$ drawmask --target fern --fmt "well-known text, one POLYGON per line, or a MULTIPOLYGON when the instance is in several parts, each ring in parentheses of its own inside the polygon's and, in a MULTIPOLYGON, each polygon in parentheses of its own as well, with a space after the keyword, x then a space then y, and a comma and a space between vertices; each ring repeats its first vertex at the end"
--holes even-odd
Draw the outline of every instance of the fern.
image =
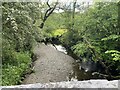
POLYGON ((101 39, 102 41, 113 40, 120 38, 120 35, 113 35, 115 34, 111 35, 107 37, 101 39))
POLYGON ((87 45, 84 43, 79 43, 75 45, 71 47, 71 48, 75 54, 77 54, 79 57, 81 55, 82 57, 87 50, 87 45))
POLYGON ((120 61, 120 52, 116 50, 109 50, 104 53, 109 54, 112 56, 112 60, 116 61, 120 61))

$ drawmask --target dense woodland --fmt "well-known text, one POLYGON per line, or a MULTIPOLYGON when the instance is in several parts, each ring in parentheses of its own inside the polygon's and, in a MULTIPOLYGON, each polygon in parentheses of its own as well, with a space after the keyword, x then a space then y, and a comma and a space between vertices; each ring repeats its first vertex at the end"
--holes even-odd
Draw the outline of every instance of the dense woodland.
POLYGON ((85 3, 81 3, 73 2, 68 5, 69 4, 61 4, 57 2, 54 2, 50 4, 47 2, 42 3, 42 2, 8 2, 9 3, 6 2, 2 3, 2 29, 3 27, 2 34, 2 85, 11 85, 20 84, 24 78, 25 74, 29 73, 31 70, 30 68, 33 61, 33 49, 36 44, 39 43, 47 38, 55 37, 59 37, 58 38, 62 45, 68 49, 73 51, 73 53, 84 60, 88 60, 90 59, 96 62, 98 62, 102 64, 105 69, 105 70, 104 74, 108 75, 110 80, 111 79, 120 79, 120 3, 100 2, 94 3, 93 5, 89 5, 85 6, 85 3), (56 9, 60 9, 64 11, 62 12, 56 13, 55 11, 56 9), (76 12, 76 7, 80 11, 76 12))

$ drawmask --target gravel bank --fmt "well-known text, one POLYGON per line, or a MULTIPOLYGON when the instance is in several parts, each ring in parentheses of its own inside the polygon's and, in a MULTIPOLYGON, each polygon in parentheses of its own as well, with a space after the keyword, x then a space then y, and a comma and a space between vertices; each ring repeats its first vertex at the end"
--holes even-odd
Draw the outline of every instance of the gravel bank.
POLYGON ((34 63, 34 69, 35 73, 30 74, 23 82, 22 84, 26 84, 41 83, 57 82, 64 81, 68 81, 69 76, 72 74, 73 70, 74 61, 76 61, 73 58, 57 50, 53 47, 50 45, 39 44, 39 45, 35 47, 34 52, 36 54, 38 58, 34 63))

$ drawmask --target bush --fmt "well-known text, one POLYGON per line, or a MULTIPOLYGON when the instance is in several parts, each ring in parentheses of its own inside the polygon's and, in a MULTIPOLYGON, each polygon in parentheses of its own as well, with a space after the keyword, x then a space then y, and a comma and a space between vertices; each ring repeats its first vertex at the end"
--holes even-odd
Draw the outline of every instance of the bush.
POLYGON ((23 2, 5 2, 3 3, 2 4, 2 25, 3 28, 2 33, 2 61, 3 67, 2 72, 3 70, 2 77, 2 85, 14 85, 19 83, 22 78, 22 77, 24 73, 28 69, 29 65, 31 62, 31 56, 30 54, 33 48, 33 44, 35 43, 35 39, 36 41, 41 39, 43 35, 42 36, 41 30, 38 29, 38 25, 37 27, 33 22, 39 19, 40 19, 41 14, 40 13, 39 3, 23 2))
MULTIPOLYGON (((28 69, 31 62, 30 54, 26 52, 27 53, 21 52, 14 52, 14 54, 13 58, 16 59, 16 63, 12 62, 14 63, 7 63, 3 65, 2 74, 2 85, 15 85, 19 83, 20 83, 23 78, 22 75, 23 77, 23 75, 27 70, 28 69)), ((11 59, 13 60, 12 57, 11 59)))

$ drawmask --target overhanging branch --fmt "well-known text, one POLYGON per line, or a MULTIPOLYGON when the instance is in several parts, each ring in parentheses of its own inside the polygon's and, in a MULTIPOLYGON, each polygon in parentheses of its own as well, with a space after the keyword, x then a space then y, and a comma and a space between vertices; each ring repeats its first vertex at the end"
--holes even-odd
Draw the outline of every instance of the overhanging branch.
POLYGON ((43 28, 44 24, 48 17, 52 14, 56 7, 58 3, 58 0, 53 7, 50 6, 48 2, 50 1, 48 0, 46 3, 49 8, 47 9, 43 18, 43 22, 41 23, 39 27, 42 28, 43 28))

